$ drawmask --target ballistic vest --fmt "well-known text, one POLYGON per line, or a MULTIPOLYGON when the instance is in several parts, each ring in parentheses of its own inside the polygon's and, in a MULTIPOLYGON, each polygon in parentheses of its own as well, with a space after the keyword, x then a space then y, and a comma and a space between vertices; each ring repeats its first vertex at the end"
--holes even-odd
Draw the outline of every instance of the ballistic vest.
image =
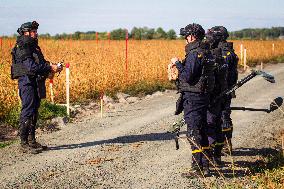
POLYGON ((201 63, 202 67, 202 71, 200 76, 196 83, 194 84, 190 84, 186 82, 177 81, 179 92, 185 92, 206 93, 212 93, 214 89, 215 83, 215 77, 214 72, 216 68, 216 65, 209 49, 209 46, 205 43, 199 42, 196 46, 196 48, 193 48, 187 51, 186 52, 186 57, 187 57, 189 53, 197 53, 197 57, 201 63))
POLYGON ((222 55, 222 49, 220 48, 214 48, 216 49, 212 49, 211 52, 213 56, 214 60, 216 64, 215 75, 215 84, 214 88, 213 95, 218 95, 222 92, 226 90, 228 87, 227 79, 228 71, 228 65, 226 64, 222 55))
POLYGON ((235 52, 234 53, 233 44, 232 42, 228 42, 224 41, 219 43, 218 47, 222 49, 222 53, 223 59, 226 59, 229 55, 230 57, 230 62, 225 62, 228 66, 228 70, 227 79, 228 87, 232 86, 233 85, 237 82, 237 74, 238 76, 237 67, 239 59, 235 52))
POLYGON ((36 73, 30 71, 23 65, 23 61, 28 58, 30 58, 34 60, 38 64, 46 62, 42 53, 36 42, 34 40, 27 36, 19 36, 17 40, 17 42, 11 53, 12 57, 11 72, 11 78, 13 79, 17 79, 22 76, 27 75, 32 77, 36 77, 36 73))

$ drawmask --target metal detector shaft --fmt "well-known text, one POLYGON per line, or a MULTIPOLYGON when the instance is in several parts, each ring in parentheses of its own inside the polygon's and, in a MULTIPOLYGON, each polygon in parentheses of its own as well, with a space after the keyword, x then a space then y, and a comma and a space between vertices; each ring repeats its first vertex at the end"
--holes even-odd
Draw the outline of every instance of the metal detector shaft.
POLYGON ((226 95, 228 95, 239 88, 240 87, 249 81, 253 78, 258 75, 262 76, 264 79, 271 83, 275 83, 274 76, 271 75, 263 71, 257 70, 252 70, 250 74, 245 77, 237 82, 237 83, 230 88, 224 91, 218 96, 215 98, 214 102, 218 101, 221 98, 226 95))
POLYGON ((239 88, 240 87, 247 82, 253 78, 258 74, 253 70, 251 73, 244 78, 240 80, 234 85, 230 88, 224 91, 218 96, 215 98, 214 102, 218 101, 221 98, 226 95, 228 95, 239 88))

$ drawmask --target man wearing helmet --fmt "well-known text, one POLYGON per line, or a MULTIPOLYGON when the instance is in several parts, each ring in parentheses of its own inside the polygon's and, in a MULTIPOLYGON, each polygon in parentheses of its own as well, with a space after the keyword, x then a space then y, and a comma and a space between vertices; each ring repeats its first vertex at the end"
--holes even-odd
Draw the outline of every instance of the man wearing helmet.
MULTIPOLYGON (((227 66, 226 83, 227 87, 229 88, 236 84, 238 77, 237 64, 238 66, 238 58, 234 51, 232 42, 228 42, 226 41, 229 36, 228 32, 226 28, 222 26, 216 26, 211 28, 208 32, 206 36, 211 43, 213 44, 215 48, 220 48, 222 52, 222 56, 224 61, 227 66)), ((232 150, 232 145, 231 141, 233 128, 232 121, 230 117, 231 112, 230 108, 232 96, 234 96, 234 94, 230 94, 232 95, 226 96, 224 98, 221 102, 221 113, 220 111, 221 119, 221 123, 220 121, 222 131, 223 133, 223 139, 227 145, 229 149, 230 153, 232 150)), ((218 156, 221 156, 221 149, 218 149, 218 156)), ((225 89, 226 88, 221 89, 224 91, 225 89)))
POLYGON ((171 59, 172 65, 177 67, 179 74, 178 73, 177 85, 178 89, 181 94, 183 104, 184 118, 187 125, 187 137, 191 145, 192 153, 192 170, 187 174, 192 175, 202 175, 209 176, 210 172, 209 171, 208 152, 209 148, 208 140, 206 132, 207 128, 206 118, 209 101, 208 95, 212 90, 214 86, 214 64, 209 50, 206 44, 202 42, 206 31, 198 24, 193 23, 188 25, 180 30, 180 35, 184 36, 186 41, 185 51, 186 53, 185 58, 182 62, 177 57, 171 59))
POLYGON ((19 131, 21 143, 21 148, 24 153, 30 153, 35 154, 46 148, 46 146, 43 146, 36 141, 35 136, 35 130, 38 114, 38 109, 40 105, 40 100, 46 97, 45 90, 45 80, 50 73, 55 73, 61 71, 61 68, 57 67, 57 65, 49 65, 47 61, 45 60, 40 48, 38 45, 38 40, 37 31, 39 24, 34 21, 22 24, 21 27, 16 31, 20 34, 17 38, 16 44, 12 51, 12 60, 11 73, 12 79, 18 79, 18 83, 19 93, 22 104, 19 123, 20 121, 19 131))
POLYGON ((215 78, 215 84, 214 89, 210 96, 210 105, 207 114, 208 136, 209 144, 212 149, 213 161, 216 165, 221 166, 221 154, 222 148, 224 144, 224 139, 221 126, 221 116, 222 106, 224 103, 224 99, 221 98, 217 100, 214 99, 227 89, 227 80, 228 66, 225 62, 224 58, 222 56, 222 49, 218 46, 220 42, 222 37, 222 33, 218 30, 214 30, 214 28, 208 30, 206 34, 206 40, 210 45, 210 51, 213 56, 216 63, 215 78))

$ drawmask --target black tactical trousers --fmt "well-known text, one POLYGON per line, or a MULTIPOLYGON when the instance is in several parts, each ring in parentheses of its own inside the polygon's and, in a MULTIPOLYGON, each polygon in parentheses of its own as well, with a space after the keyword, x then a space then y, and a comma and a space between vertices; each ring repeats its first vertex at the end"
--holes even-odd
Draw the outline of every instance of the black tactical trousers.
POLYGON ((196 168, 197 167, 204 169, 208 168, 208 154, 209 146, 207 134, 207 116, 206 118, 208 105, 209 102, 208 95, 200 93, 185 92, 183 96, 184 100, 184 118, 187 125, 187 136, 189 141, 191 145, 192 153, 192 166, 196 168))
POLYGON ((224 102, 222 106, 221 121, 222 119, 222 130, 225 141, 227 138, 228 140, 232 138, 233 126, 231 116, 231 108, 230 110, 231 104, 231 96, 226 96, 224 102))
POLYGON ((210 147, 213 149, 214 156, 219 157, 221 157, 221 153, 224 143, 224 139, 222 131, 222 128, 221 123, 222 125, 221 116, 222 104, 221 99, 210 106, 207 112, 207 120, 208 130, 207 135, 208 133, 208 139, 210 147))
POLYGON ((40 97, 39 99, 37 88, 32 85, 28 84, 21 85, 23 84, 19 83, 19 91, 22 105, 20 117, 20 131, 21 143, 27 143, 28 139, 28 135, 31 134, 31 139, 35 140, 35 128, 38 114, 38 110, 40 105, 40 97))

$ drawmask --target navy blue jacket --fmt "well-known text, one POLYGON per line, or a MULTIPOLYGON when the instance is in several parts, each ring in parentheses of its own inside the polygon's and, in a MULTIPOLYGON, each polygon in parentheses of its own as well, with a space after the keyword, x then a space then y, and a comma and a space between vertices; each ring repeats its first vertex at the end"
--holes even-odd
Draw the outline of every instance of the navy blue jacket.
MULTIPOLYGON (((35 73, 36 76, 47 76, 51 71, 51 66, 45 63, 46 62, 39 61, 39 63, 35 62, 35 60, 31 58, 27 58, 21 62, 28 70, 29 71, 35 73)), ((34 85, 32 86, 37 86, 37 78, 39 77, 24 75, 26 76, 23 76, 19 77, 18 82, 19 80, 19 86, 23 86, 29 84, 34 85)))
POLYGON ((201 60, 198 56, 197 48, 200 47, 200 41, 195 41, 197 42, 193 42, 186 45, 186 55, 185 59, 183 63, 179 62, 176 62, 176 65, 179 72, 179 80, 182 82, 186 82, 190 84, 191 85, 195 85, 197 81, 198 82, 202 72, 202 64, 201 60))

